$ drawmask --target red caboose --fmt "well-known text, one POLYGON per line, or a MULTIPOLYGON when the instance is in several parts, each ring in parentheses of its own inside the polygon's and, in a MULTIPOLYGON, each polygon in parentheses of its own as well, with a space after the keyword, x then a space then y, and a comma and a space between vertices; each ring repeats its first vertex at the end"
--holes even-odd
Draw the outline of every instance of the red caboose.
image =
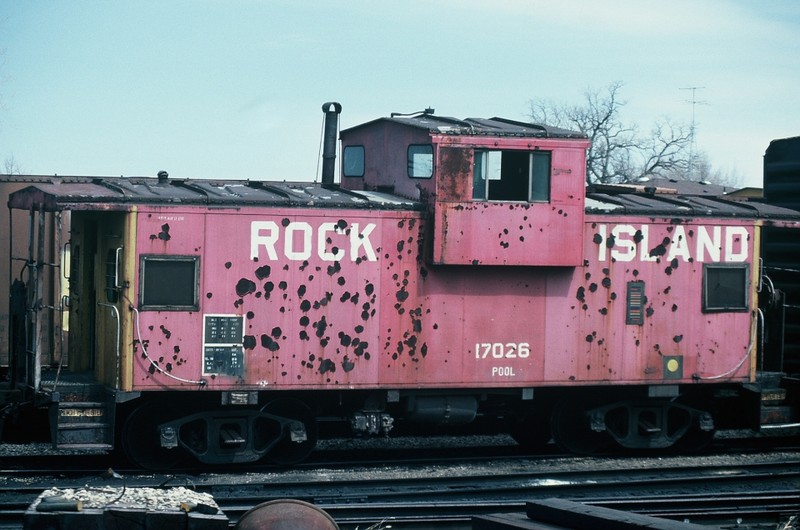
MULTIPOLYGON (((12 266, 13 386, 31 391, 49 409, 55 445, 111 447, 117 437, 133 461, 154 467, 190 455, 204 463, 246 462, 265 457, 280 463, 298 462, 313 449, 321 422, 348 423, 355 434, 388 434, 393 427, 418 422, 452 425, 474 422, 508 431, 525 444, 554 440, 571 450, 593 451, 613 442, 632 448, 698 445, 723 426, 760 426, 762 393, 783 386, 777 400, 794 399, 782 352, 762 357, 760 342, 778 343, 782 337, 759 335, 767 311, 781 313, 783 301, 759 309, 763 226, 781 238, 800 229, 798 212, 762 203, 734 201, 655 186, 584 187, 587 138, 574 132, 495 118, 459 120, 423 113, 379 119, 341 132, 342 156, 340 184, 333 179, 335 137, 328 135, 322 184, 156 178, 71 179, 32 186, 11 195, 9 207, 28 211, 29 256, 12 266), (69 257, 63 259, 70 348, 55 367, 40 366, 43 309, 36 296, 44 263, 59 263, 42 242, 44 217, 70 211, 69 257), (760 379, 764 368, 778 375, 760 379)), ((327 129, 335 133, 339 105, 326 103, 327 129)), ((786 423, 795 410, 783 405, 771 419, 786 423)))

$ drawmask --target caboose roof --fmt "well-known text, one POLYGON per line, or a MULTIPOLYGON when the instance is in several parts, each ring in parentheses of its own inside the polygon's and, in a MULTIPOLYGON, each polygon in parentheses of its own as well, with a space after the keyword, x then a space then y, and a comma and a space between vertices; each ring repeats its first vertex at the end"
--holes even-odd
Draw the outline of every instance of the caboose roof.
POLYGON ((103 177, 91 178, 69 177, 54 177, 45 182, 34 182, 29 186, 10 195, 8 207, 17 209, 43 208, 49 211, 94 208, 101 203, 108 209, 127 210, 132 204, 199 205, 222 207, 260 206, 423 210, 424 204, 386 193, 367 191, 351 191, 316 183, 296 182, 271 182, 244 180, 170 179, 164 181, 151 177, 103 177))
MULTIPOLYGON (((426 204, 392 194, 374 191, 354 191, 308 182, 273 182, 245 180, 173 179, 161 183, 156 177, 18 177, 15 182, 29 181, 30 186, 10 194, 8 206, 15 209, 75 210, 101 207, 110 210, 128 210, 133 204, 192 205, 223 207, 242 207, 251 206, 423 210, 426 204)), ((727 195, 728 188, 663 180, 656 180, 635 185, 591 185, 586 190, 586 212, 597 214, 685 217, 704 217, 798 219, 800 212, 759 200, 727 195)))
POLYGON ((450 117, 438 116, 428 112, 411 115, 394 115, 373 120, 341 131, 345 136, 348 132, 383 124, 393 124, 401 126, 424 130, 432 134, 439 134, 461 136, 533 137, 546 138, 587 138, 586 134, 546 125, 522 122, 496 117, 486 119, 482 118, 471 118, 459 119, 450 117))
POLYGON ((800 215, 798 211, 745 197, 729 195, 736 189, 721 186, 666 179, 656 179, 651 181, 635 184, 607 185, 600 184, 587 187, 585 208, 588 213, 626 215, 636 215, 678 217, 771 218, 778 219, 796 218, 800 215))

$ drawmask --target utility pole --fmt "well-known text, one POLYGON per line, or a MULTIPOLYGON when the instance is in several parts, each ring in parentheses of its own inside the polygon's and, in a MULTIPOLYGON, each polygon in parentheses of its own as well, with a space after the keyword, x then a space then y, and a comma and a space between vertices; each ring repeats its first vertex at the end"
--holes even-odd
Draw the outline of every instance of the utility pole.
POLYGON ((691 100, 685 100, 686 103, 692 103, 692 119, 690 129, 690 145, 689 164, 687 174, 688 180, 695 180, 693 173, 694 171, 695 144, 696 128, 696 105, 701 104, 706 106, 707 101, 698 101, 696 97, 697 90, 705 89, 707 87, 701 86, 680 87, 679 90, 691 90, 691 100))

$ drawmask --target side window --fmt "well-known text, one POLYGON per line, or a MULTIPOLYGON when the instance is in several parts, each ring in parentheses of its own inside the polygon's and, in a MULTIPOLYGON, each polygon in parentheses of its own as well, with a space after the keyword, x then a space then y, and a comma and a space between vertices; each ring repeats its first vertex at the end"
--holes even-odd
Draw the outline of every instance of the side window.
POLYGON ((408 176, 412 178, 431 178, 433 174, 433 152, 432 145, 409 145, 407 154, 408 176))
POLYGON ((363 177, 365 169, 365 151, 363 146, 357 145, 359 146, 345 146, 343 153, 343 177, 363 177))
POLYGON ((147 255, 141 257, 140 270, 140 308, 144 310, 171 310, 182 311, 199 309, 199 268, 200 260, 198 256, 179 256, 147 255))
POLYGON ((702 308, 704 312, 725 312, 748 311, 748 276, 749 270, 748 266, 739 265, 733 266, 727 265, 705 264, 703 271, 703 293, 702 308))
POLYGON ((550 195, 551 153, 546 151, 476 150, 473 178, 473 200, 505 201, 549 202, 550 195))
POLYGON ((551 153, 546 151, 535 151, 531 153, 531 166, 530 195, 529 200, 532 202, 550 202, 551 162, 551 153))

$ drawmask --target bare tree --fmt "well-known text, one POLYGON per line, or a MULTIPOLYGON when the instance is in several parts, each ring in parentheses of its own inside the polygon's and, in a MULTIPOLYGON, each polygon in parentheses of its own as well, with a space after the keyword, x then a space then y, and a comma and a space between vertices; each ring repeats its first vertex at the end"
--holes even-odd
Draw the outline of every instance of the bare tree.
POLYGON ((672 124, 669 120, 663 120, 655 124, 649 136, 640 136, 637 125, 624 123, 619 115, 626 102, 619 98, 623 83, 613 82, 603 89, 588 89, 585 93, 585 100, 582 104, 570 106, 542 100, 531 100, 529 115, 532 121, 563 128, 577 130, 586 134, 592 143, 587 153, 586 183, 622 183, 635 181, 647 176, 663 176, 677 173, 689 167, 690 130, 686 127, 672 124))
POLYGON ((4 159, 4 173, 8 175, 18 175, 22 174, 22 170, 15 158, 13 154, 4 159))

